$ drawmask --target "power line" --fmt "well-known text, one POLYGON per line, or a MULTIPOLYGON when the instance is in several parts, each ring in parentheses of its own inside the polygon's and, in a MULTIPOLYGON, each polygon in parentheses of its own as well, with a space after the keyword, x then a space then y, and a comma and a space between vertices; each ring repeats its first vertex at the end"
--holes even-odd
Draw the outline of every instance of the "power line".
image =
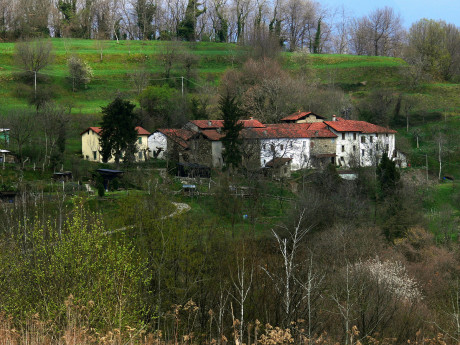
MULTIPOLYGON (((182 79, 202 88, 205 88, 206 86, 184 77, 165 77, 163 78, 147 78, 146 80, 150 81, 154 81, 173 80, 182 79)), ((127 75, 127 77, 122 79, 116 78, 103 78, 95 77, 91 80, 93 81, 126 81, 131 76, 127 75)), ((70 78, 70 76, 66 76, 59 74, 47 72, 37 72, 38 75, 42 75, 49 76, 64 78, 70 78)), ((19 71, 24 71, 23 69, 11 67, 11 69, 13 69, 19 71)), ((3 70, 5 71, 0 71, 0 73, 3 72, 8 72, 12 73, 12 72, 8 70, 9 71, 3 70)), ((25 71, 28 72, 33 72, 31 71, 25 71)))

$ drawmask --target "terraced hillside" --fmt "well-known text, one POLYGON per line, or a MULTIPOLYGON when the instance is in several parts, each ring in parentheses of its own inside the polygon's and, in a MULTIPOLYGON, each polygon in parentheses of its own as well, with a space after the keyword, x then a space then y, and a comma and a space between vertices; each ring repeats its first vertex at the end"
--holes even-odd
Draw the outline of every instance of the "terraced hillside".
MULTIPOLYGON (((238 45, 200 42, 191 44, 172 42, 150 41, 108 41, 52 39, 56 58, 51 66, 42 71, 38 87, 50 89, 56 102, 67 104, 72 103, 74 113, 98 113, 101 106, 106 105, 117 91, 128 93, 135 99, 134 87, 129 75, 145 67, 151 74, 151 83, 165 83, 164 56, 168 54, 177 55, 187 54, 192 56, 196 67, 193 79, 187 85, 197 88, 207 84, 216 85, 221 75, 229 68, 237 68, 247 57, 249 53, 238 45), (88 62, 94 71, 94 78, 86 90, 72 92, 66 60, 75 53, 88 62)), ((316 75, 326 84, 332 83, 350 90, 360 89, 361 81, 369 87, 379 85, 397 85, 400 80, 399 70, 405 66, 405 62, 396 58, 338 55, 310 55, 307 60, 310 67, 316 70, 316 75)), ((14 58, 14 43, 0 43, 0 96, 2 100, 0 107, 0 113, 12 108, 27 106, 26 89, 17 83, 17 73, 21 71, 14 58)), ((186 74, 182 62, 174 61, 168 83, 181 87, 180 77, 186 74)), ((296 54, 284 53, 281 58, 285 67, 294 71, 301 67, 297 61, 296 54)))

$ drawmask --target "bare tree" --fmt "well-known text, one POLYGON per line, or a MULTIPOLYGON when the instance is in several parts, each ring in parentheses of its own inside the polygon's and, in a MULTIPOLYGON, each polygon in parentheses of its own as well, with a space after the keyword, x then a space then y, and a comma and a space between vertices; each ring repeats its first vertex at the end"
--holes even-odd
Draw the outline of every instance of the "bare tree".
POLYGON ((8 114, 6 120, 7 126, 10 130, 9 137, 11 142, 15 147, 20 162, 23 162, 23 150, 26 144, 30 142, 35 129, 35 123, 34 116, 31 112, 23 111, 15 111, 8 114))
POLYGON ((236 279, 232 278, 233 285, 235 289, 235 293, 229 293, 233 297, 240 307, 239 333, 239 338, 242 343, 243 338, 244 326, 244 304, 246 300, 252 284, 254 269, 255 268, 251 265, 249 272, 245 264, 245 258, 243 257, 240 263, 238 259, 237 266, 237 275, 236 279))
POLYGON ((148 86, 149 82, 150 74, 145 66, 143 66, 134 72, 130 74, 130 78, 137 94, 138 95, 148 86))
POLYGON ((393 9, 388 7, 384 7, 376 10, 365 16, 354 21, 351 26, 351 41, 354 52, 360 55, 371 55, 398 56, 401 50, 404 33, 402 26, 402 21, 399 15, 395 13, 393 9))
POLYGON ((295 275, 299 264, 297 260, 297 255, 299 254, 301 243, 304 238, 311 228, 312 227, 304 227, 304 218, 306 214, 306 210, 304 208, 300 213, 292 229, 284 226, 282 228, 284 236, 272 229, 272 232, 276 240, 282 260, 283 273, 279 276, 276 275, 264 267, 262 268, 274 283, 277 291, 282 294, 282 300, 281 302, 284 313, 284 318, 285 322, 288 322, 295 306, 294 300, 295 296, 294 291, 296 285, 295 275))
POLYGON ((37 73, 51 64, 54 58, 53 50, 53 46, 51 41, 39 40, 27 42, 20 42, 16 44, 15 49, 15 59, 16 61, 26 73, 28 73, 33 77, 35 94, 37 89, 37 73))
MULTIPOLYGON (((290 51, 294 51, 298 49, 302 49, 305 45, 309 31, 314 28, 316 23, 315 19, 316 11, 314 3, 309 0, 288 0, 282 8, 283 26, 286 37, 288 37, 290 51)), ((307 42, 307 46, 309 46, 311 42, 307 42)))

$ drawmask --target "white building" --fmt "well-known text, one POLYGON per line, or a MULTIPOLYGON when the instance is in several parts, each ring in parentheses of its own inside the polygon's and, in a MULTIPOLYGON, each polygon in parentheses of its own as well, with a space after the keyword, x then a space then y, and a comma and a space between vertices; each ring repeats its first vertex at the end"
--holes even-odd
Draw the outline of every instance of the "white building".
POLYGON ((178 146, 183 150, 187 149, 189 145, 188 141, 195 133, 191 131, 186 129, 159 129, 148 137, 148 143, 149 153, 150 157, 155 158, 164 159, 167 152, 173 150, 174 146, 178 146))
POLYGON ((396 131, 380 126, 375 125, 364 121, 346 120, 333 116, 333 120, 324 122, 333 133, 337 135, 336 150, 336 165, 345 167, 360 166, 370 166, 378 164, 383 153, 386 153, 390 159, 394 158, 396 153, 395 144, 395 135, 396 131))

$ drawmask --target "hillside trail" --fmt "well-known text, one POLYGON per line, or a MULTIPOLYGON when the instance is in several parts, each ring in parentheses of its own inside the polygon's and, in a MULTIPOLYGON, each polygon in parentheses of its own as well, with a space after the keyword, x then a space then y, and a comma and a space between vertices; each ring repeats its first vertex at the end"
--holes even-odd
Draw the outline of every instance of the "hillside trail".
MULTIPOLYGON (((158 219, 162 220, 174 217, 189 211, 190 209, 191 211, 191 206, 185 203, 172 202, 172 203, 176 208, 173 212, 168 215, 164 216, 158 219)), ((109 231, 102 233, 105 235, 109 235, 115 233, 132 229, 135 227, 133 225, 129 226, 128 226, 109 231)))

